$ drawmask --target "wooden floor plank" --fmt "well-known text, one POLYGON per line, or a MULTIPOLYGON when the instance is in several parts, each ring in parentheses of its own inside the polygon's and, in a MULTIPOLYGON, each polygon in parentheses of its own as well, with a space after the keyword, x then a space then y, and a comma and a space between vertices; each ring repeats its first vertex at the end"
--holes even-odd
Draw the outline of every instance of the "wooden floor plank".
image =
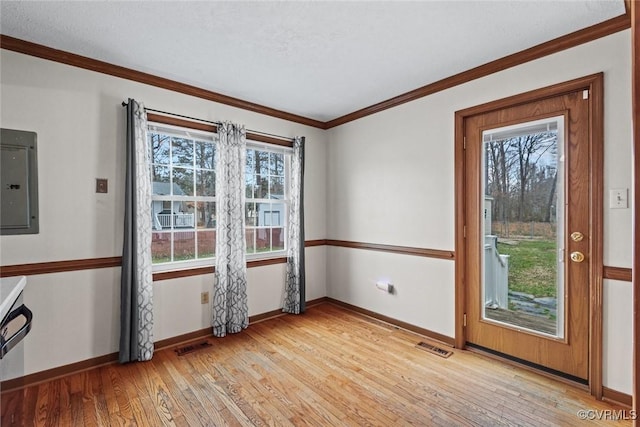
MULTIPOLYGON (((419 335, 328 303, 312 307, 301 316, 288 315, 253 324, 245 331, 222 338, 207 338, 211 345, 180 356, 170 348, 156 352, 152 361, 122 365, 110 365, 2 394, 0 422, 4 425, 20 425, 101 426, 362 426, 420 425, 439 426, 569 426, 585 424, 576 414, 580 409, 617 411, 624 408, 592 398, 584 389, 467 351, 455 350, 447 360, 416 347, 417 343, 429 339, 419 335)), ((629 427, 631 420, 592 420, 588 425, 629 427)))
POLYGON ((49 383, 49 395, 47 400, 48 402, 49 412, 47 418, 47 425, 59 425, 61 420, 60 419, 61 410, 60 405, 61 385, 61 381, 57 381, 49 383))
MULTIPOLYGON (((165 383, 164 379, 162 379, 155 368, 155 364, 146 362, 135 364, 140 373, 140 377, 144 379, 145 386, 154 401, 154 406, 158 415, 163 421, 163 425, 179 425, 186 422, 184 415, 180 410, 176 402, 170 393, 168 393, 169 388, 165 383)), ((168 381, 172 378, 167 377, 168 381)))
POLYGON ((172 355, 176 364, 180 366, 179 372, 190 385, 190 389, 199 402, 206 411, 212 425, 240 425, 240 423, 231 416, 229 411, 213 390, 213 385, 208 383, 203 377, 202 373, 207 372, 213 365, 209 363, 202 363, 196 353, 179 357, 172 355))
POLYGON ((166 352, 159 352, 156 356, 156 363, 152 364, 156 370, 158 375, 166 385, 168 391, 174 391, 171 395, 175 402, 173 416, 178 420, 182 417, 188 426, 207 426, 206 410, 198 400, 182 376, 175 375, 175 369, 169 370, 171 364, 166 362, 166 352))
MULTIPOLYGON (((327 375, 319 374, 312 369, 301 369, 295 365, 284 365, 284 363, 268 358, 268 363, 259 353, 251 351, 245 354, 241 362, 244 367, 243 371, 252 375, 244 381, 250 383, 253 378, 262 388, 260 395, 265 395, 267 392, 265 385, 268 381, 269 372, 272 365, 286 369, 292 381, 311 391, 307 391, 304 396, 304 401, 313 406, 313 410, 318 419, 333 425, 339 424, 346 417, 346 413, 348 409, 347 402, 342 402, 338 405, 334 405, 325 407, 314 403, 321 402, 328 396, 332 394, 324 382, 327 375)), ((289 415, 289 420, 297 419, 299 415, 289 415)))
MULTIPOLYGON (((272 393, 277 391, 289 404, 293 404, 293 408, 300 408, 290 419, 296 419, 305 414, 308 419, 314 419, 319 423, 327 424, 339 422, 343 415, 340 411, 336 411, 331 408, 326 409, 314 403, 323 400, 321 396, 321 386, 308 371, 300 371, 295 364, 290 363, 286 355, 278 352, 275 348, 282 348, 275 342, 271 344, 264 343, 265 347, 269 344, 270 352, 261 354, 254 351, 245 353, 245 360, 239 362, 245 364, 245 369, 253 373, 255 377, 260 377, 259 382, 263 384, 268 383, 270 387, 276 386, 277 390, 272 389, 272 393), (269 380, 269 372, 275 369, 283 369, 289 377, 283 378, 275 384, 269 380), (296 386, 293 390, 288 390, 286 383, 290 382, 296 386), (310 380, 315 387, 307 387, 310 380)), ((258 344, 256 348, 260 347, 260 343, 255 338, 259 339, 259 335, 251 335, 258 344)))
POLYGON ((49 415, 49 389, 51 386, 52 383, 46 383, 39 387, 38 388, 38 393, 36 405, 35 424, 37 426, 42 426, 47 425, 47 419, 49 415))
POLYGON ((114 397, 107 397, 108 401, 108 405, 117 408, 115 414, 117 414, 116 420, 118 425, 127 425, 134 424, 135 418, 131 406, 131 402, 122 378, 120 374, 121 370, 117 370, 117 365, 111 365, 100 368, 103 381, 103 383, 108 383, 113 391, 114 397))
MULTIPOLYGON (((72 399, 79 399, 77 405, 79 410, 80 401, 82 405, 82 420, 83 425, 92 426, 102 426, 100 418, 100 415, 96 409, 95 400, 96 397, 94 389, 93 378, 92 371, 86 371, 79 374, 79 378, 75 385, 72 385, 72 390, 79 386, 79 391, 72 395, 72 399)), ((79 413, 75 419, 80 419, 80 415, 79 413)))
POLYGON ((2 415, 0 418, 0 426, 20 426, 25 424, 26 400, 26 395, 25 390, 16 390, 1 394, 0 407, 2 407, 2 415))
POLYGON ((71 425, 72 421, 71 407, 72 403, 72 397, 71 382, 70 377, 66 377, 59 380, 60 386, 59 411, 60 411, 60 425, 71 425))

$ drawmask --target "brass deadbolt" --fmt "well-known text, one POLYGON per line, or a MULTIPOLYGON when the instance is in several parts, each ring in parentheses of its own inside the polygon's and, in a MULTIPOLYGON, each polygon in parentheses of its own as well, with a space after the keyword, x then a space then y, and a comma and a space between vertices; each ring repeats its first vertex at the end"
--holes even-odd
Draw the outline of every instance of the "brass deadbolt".
POLYGON ((584 261, 585 257, 583 253, 578 251, 575 251, 570 254, 570 257, 573 262, 580 263, 584 261))

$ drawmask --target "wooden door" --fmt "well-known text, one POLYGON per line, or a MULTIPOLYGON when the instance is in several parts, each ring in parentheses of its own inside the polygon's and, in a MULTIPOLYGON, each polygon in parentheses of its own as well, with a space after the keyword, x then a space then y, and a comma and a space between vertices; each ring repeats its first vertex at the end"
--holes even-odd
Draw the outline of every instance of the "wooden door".
POLYGON ((590 301, 594 263, 593 227, 593 166, 589 90, 581 89, 562 94, 464 117, 464 275, 466 279, 465 330, 466 344, 478 347, 537 365, 580 381, 588 382, 590 375, 590 301))

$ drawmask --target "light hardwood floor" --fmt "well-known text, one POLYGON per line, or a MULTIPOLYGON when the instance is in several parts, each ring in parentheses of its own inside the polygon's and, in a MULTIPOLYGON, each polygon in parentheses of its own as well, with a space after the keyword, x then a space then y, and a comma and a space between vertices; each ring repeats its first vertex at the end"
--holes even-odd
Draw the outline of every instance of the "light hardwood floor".
POLYGON ((202 426, 303 425, 330 426, 356 425, 393 426, 405 425, 478 426, 520 425, 527 426, 548 426, 599 425, 630 426, 630 421, 580 421, 578 410, 616 411, 622 408, 592 398, 584 391, 519 368, 505 365, 479 355, 457 350, 447 360, 415 347, 423 337, 326 303, 311 308, 302 316, 287 315, 253 324, 245 331, 222 339, 208 338, 212 346, 181 356, 171 349, 157 351, 151 362, 106 366, 2 395, 2 426, 19 425, 88 426, 150 425, 202 426))

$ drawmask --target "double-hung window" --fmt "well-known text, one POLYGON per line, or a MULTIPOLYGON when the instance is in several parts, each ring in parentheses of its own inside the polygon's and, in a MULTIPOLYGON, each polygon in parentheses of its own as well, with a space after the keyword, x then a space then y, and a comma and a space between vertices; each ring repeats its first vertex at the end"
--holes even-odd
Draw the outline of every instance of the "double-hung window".
MULTIPOLYGON (((150 169, 152 188, 152 234, 151 238, 152 256, 155 271, 185 269, 199 266, 214 265, 216 230, 216 202, 215 185, 216 145, 217 137, 216 133, 151 122, 148 129, 151 162, 150 169)), ((283 256, 285 252, 289 204, 288 184, 291 152, 289 148, 247 140, 245 175, 245 234, 248 259, 283 256)))
POLYGON ((171 269, 211 264, 215 253, 216 223, 215 175, 215 159, 216 153, 215 134, 163 125, 150 124, 148 134, 151 157, 150 169, 152 186, 152 262, 171 269))
POLYGON ((245 193, 246 197, 245 210, 245 229, 247 252, 250 258, 258 258, 264 256, 282 255, 286 248, 286 226, 288 218, 289 204, 288 184, 289 172, 290 152, 278 146, 269 146, 248 141, 247 146, 245 177, 245 193))

